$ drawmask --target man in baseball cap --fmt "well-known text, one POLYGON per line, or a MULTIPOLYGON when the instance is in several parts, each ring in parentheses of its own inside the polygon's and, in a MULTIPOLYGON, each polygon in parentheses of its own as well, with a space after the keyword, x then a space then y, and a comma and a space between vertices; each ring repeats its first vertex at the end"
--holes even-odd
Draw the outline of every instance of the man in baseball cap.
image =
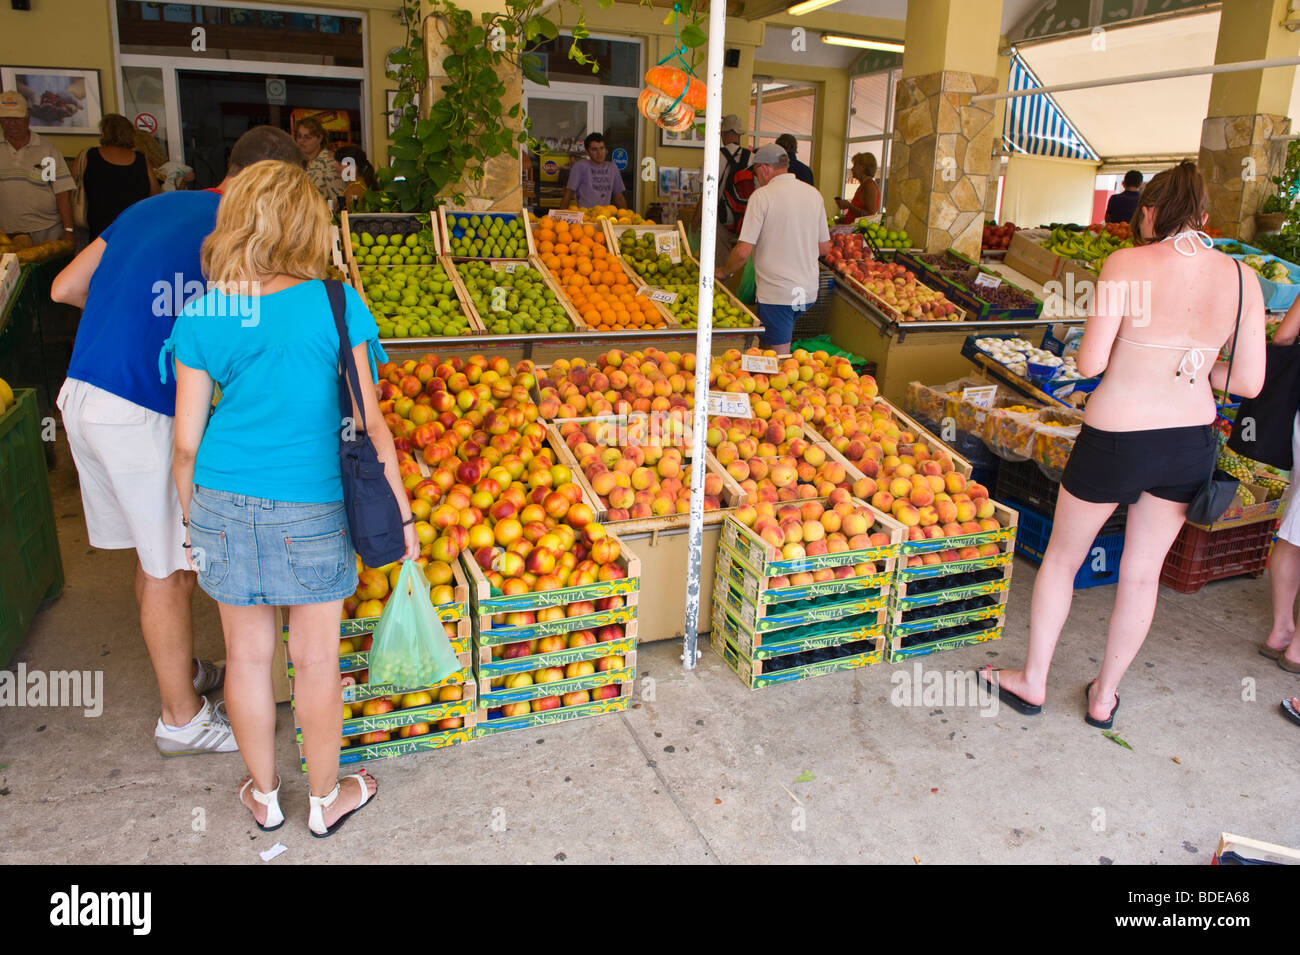
POLYGON ((774 143, 757 148, 748 163, 759 186, 748 201, 739 239, 726 263, 717 269, 717 278, 724 281, 740 270, 753 253, 757 287, 757 313, 764 326, 764 346, 781 352, 788 351, 792 340, 795 316, 815 303, 818 290, 818 256, 830 252, 830 238, 822 198, 814 188, 797 180, 789 171, 789 157, 785 149, 774 143))
POLYGON ((35 244, 74 235, 71 196, 75 184, 64 158, 52 143, 47 143, 30 130, 27 100, 21 93, 14 91, 0 92, 0 125, 3 129, 4 145, 0 147, 0 231, 10 234, 27 233, 35 244))

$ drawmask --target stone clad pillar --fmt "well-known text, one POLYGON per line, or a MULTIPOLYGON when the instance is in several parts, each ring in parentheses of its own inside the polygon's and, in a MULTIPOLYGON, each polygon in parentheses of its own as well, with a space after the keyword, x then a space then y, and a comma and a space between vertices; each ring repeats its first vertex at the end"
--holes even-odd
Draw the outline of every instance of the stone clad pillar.
MULTIPOLYGON (((1290 133, 1288 113, 1295 68, 1284 68, 1213 75, 1208 116, 1203 122, 1198 165, 1207 182, 1210 201, 1210 225, 1247 242, 1255 235, 1254 217, 1264 199, 1274 191, 1270 178, 1280 172, 1285 162, 1285 144, 1272 139, 1290 133)), ((1287 15, 1287 0, 1239 0, 1223 5, 1215 56, 1215 64, 1295 56, 1300 49, 1300 36, 1279 26, 1287 15)))
POLYGON ((902 77, 897 89, 886 219, 891 228, 906 229, 914 242, 933 252, 951 247, 973 257, 979 256, 996 131, 994 102, 971 103, 973 95, 997 92, 996 72, 1002 0, 911 0, 908 5, 902 77))

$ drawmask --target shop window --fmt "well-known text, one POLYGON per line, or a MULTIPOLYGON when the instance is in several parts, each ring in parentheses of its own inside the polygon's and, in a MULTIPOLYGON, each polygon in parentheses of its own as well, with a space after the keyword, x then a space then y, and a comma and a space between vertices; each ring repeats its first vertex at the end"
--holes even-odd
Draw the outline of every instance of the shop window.
POLYGON ((797 140, 797 158, 811 166, 814 160, 814 133, 817 103, 817 93, 815 85, 759 76, 752 85, 748 129, 748 147, 754 148, 774 142, 777 137, 789 133, 797 140))
POLYGON ((211 4, 175 4, 130 0, 116 0, 121 52, 205 58, 302 62, 358 68, 364 66, 361 17, 315 14, 285 11, 218 6, 211 4), (194 25, 202 25, 206 31, 206 50, 198 53, 191 48, 194 25))
POLYGON ((851 176, 852 156, 864 152, 873 154, 878 161, 876 178, 881 194, 881 207, 883 212, 888 185, 895 93, 902 70, 895 69, 854 76, 851 81, 845 143, 843 197, 851 199, 860 184, 851 176))

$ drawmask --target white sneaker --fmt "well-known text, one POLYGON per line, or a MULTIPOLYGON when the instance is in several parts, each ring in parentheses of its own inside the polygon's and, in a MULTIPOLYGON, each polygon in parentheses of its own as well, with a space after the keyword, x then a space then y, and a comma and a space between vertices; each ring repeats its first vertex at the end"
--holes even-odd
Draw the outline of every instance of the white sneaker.
POLYGON ((196 693, 201 696, 221 687, 224 681, 225 667, 211 661, 199 659, 194 659, 197 671, 193 682, 196 693))
POLYGON ((155 742, 161 754, 168 757, 209 753, 228 753, 238 751, 238 746, 224 708, 224 701, 214 706, 203 696, 203 706, 187 725, 178 729, 168 729, 160 718, 155 729, 155 742))

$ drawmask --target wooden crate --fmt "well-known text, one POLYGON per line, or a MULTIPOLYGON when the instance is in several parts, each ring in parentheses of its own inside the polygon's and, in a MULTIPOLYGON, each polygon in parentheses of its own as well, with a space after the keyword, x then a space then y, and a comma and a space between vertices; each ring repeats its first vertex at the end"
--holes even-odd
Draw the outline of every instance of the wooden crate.
POLYGON ((444 255, 451 256, 453 252, 450 244, 458 227, 448 221, 448 217, 471 216, 487 217, 509 221, 519 220, 523 232, 526 249, 525 257, 530 257, 537 252, 528 221, 528 214, 526 210, 521 212, 493 211, 477 211, 444 205, 439 207, 437 215, 439 220, 441 248, 444 255))
MULTIPOLYGON (((671 226, 653 226, 647 225, 637 226, 612 224, 607 219, 604 224, 611 251, 618 251, 618 238, 627 230, 633 230, 636 235, 654 231, 661 232, 673 230, 671 226)), ((714 282, 714 295, 722 295, 735 307, 750 318, 750 323, 747 327, 757 331, 763 330, 762 323, 751 309, 743 303, 725 283, 714 282)), ((682 258, 691 262, 700 270, 699 260, 693 255, 684 226, 679 219, 676 228, 679 238, 682 258)), ((658 289, 667 287, 647 282, 619 253, 618 257, 626 272, 638 288, 646 287, 658 289)), ((686 328, 696 327, 679 321, 680 326, 686 328)))
POLYGON ((417 232, 429 227, 433 235, 435 249, 439 251, 443 247, 437 213, 432 212, 410 213, 350 213, 345 210, 340 213, 340 233, 345 260, 349 262, 355 262, 355 253, 351 241, 352 226, 354 222, 374 220, 397 223, 410 222, 415 226, 408 231, 417 232))
MULTIPOLYGON (((444 257, 438 256, 435 263, 440 265, 452 283, 461 311, 469 321, 471 329, 478 333, 483 333, 485 329, 474 310, 459 276, 450 261, 444 257)), ((378 303, 372 303, 365 293, 360 274, 360 266, 353 260, 348 260, 346 272, 349 283, 360 296, 372 316, 388 314, 380 307, 376 307, 378 303)), ((453 342, 458 336, 443 336, 426 340, 453 342)), ((367 268, 386 268, 389 266, 363 266, 367 268)), ((417 268, 428 268, 433 266, 424 265, 417 268)))
MULTIPOLYGON (((479 313, 459 272, 457 266, 463 263, 485 264, 494 269, 501 268, 510 273, 522 267, 538 271, 544 283, 556 296, 558 303, 569 319, 575 332, 586 331, 586 327, 581 317, 553 277, 536 257, 525 259, 493 259, 451 258, 445 259, 451 264, 456 273, 455 281, 464 295, 463 302, 473 320, 477 322, 478 326, 486 331, 488 325, 483 316, 479 313)), ((524 332, 519 335, 524 336, 532 333, 524 332)))

